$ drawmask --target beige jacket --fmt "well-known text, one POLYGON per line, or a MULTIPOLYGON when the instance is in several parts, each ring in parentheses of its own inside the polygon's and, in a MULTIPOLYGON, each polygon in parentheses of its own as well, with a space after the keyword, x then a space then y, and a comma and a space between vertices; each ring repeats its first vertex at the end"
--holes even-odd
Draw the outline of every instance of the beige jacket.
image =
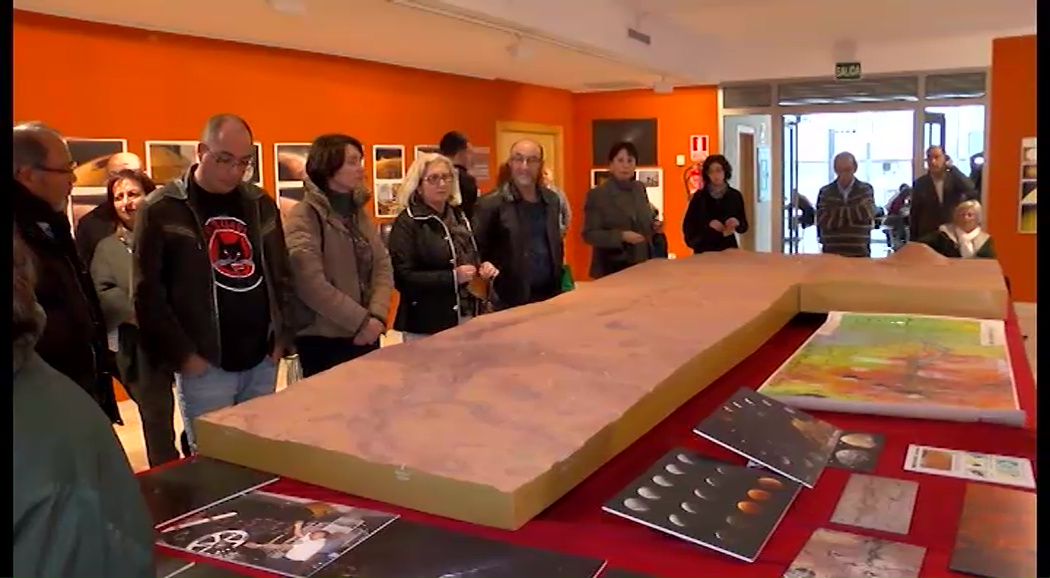
POLYGON ((364 208, 359 209, 357 220, 372 248, 373 262, 371 284, 371 297, 367 303, 363 303, 358 277, 357 262, 350 232, 334 211, 325 194, 309 181, 305 181, 304 199, 291 210, 284 224, 285 235, 298 298, 315 314, 312 322, 300 331, 298 335, 353 338, 371 317, 377 318, 385 324, 393 290, 393 272, 388 252, 372 219, 364 208))

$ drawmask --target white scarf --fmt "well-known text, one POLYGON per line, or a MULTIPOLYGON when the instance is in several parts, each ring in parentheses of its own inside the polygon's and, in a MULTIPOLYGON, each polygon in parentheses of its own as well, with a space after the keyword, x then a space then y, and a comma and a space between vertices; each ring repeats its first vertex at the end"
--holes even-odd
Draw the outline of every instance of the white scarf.
POLYGON ((958 228, 954 230, 956 242, 962 258, 972 258, 980 247, 975 242, 982 232, 981 227, 977 227, 968 233, 958 228))

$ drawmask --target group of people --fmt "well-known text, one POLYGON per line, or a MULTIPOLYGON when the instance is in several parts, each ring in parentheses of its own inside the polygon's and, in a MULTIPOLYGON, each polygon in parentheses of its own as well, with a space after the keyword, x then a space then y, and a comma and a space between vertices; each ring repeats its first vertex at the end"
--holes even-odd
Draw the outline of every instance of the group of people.
MULTIPOLYGON (((996 258, 991 237, 981 228, 982 213, 979 190, 971 180, 950 165, 942 147, 932 146, 926 152, 927 172, 914 181, 909 198, 909 239, 926 245, 948 258, 996 258)), ((836 179, 819 190, 815 211, 816 227, 823 252, 851 257, 870 257, 871 232, 875 225, 877 211, 872 185, 856 179, 857 161, 850 152, 837 154, 832 163, 836 179)))

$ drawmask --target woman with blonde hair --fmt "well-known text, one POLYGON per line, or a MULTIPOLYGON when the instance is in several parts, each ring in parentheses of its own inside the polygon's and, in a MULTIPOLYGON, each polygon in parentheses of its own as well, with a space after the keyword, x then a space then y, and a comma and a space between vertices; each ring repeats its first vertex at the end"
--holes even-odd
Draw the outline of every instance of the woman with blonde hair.
POLYGON ((945 257, 954 258, 983 258, 996 259, 996 254, 991 236, 981 228, 982 216, 982 206, 977 200, 968 200, 960 203, 953 212, 953 221, 948 224, 941 225, 937 231, 919 239, 919 242, 926 244, 945 257))
POLYGON ((398 203, 401 209, 391 228, 388 242, 395 287, 401 295, 394 326, 409 341, 453 327, 481 313, 481 301, 467 287, 476 277, 488 282, 499 273, 491 263, 481 262, 471 227, 460 206, 461 200, 457 172, 451 160, 441 154, 418 154, 403 178, 398 197, 398 203))

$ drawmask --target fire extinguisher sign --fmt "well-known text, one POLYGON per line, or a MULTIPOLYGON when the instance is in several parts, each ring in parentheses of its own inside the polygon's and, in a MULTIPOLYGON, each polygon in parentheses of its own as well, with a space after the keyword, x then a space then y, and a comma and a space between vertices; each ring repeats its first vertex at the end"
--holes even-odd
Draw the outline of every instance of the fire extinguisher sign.
POLYGON ((690 138, 690 157, 693 162, 697 162, 706 157, 709 153, 709 135, 692 135, 690 138))

